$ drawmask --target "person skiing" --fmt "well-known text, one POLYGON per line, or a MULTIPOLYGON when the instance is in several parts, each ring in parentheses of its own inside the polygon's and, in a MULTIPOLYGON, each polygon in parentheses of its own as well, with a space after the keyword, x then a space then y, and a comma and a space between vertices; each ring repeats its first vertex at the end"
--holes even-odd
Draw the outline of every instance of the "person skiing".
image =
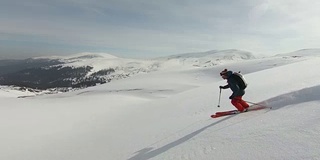
POLYGON ((241 89, 239 86, 239 83, 235 77, 235 76, 232 71, 227 71, 229 70, 225 69, 221 72, 220 71, 220 75, 222 78, 227 80, 227 85, 223 86, 219 86, 220 89, 227 89, 229 88, 233 91, 232 95, 228 98, 231 99, 231 103, 236 107, 239 112, 246 112, 249 106, 242 98, 242 97, 245 93, 245 89, 241 89))

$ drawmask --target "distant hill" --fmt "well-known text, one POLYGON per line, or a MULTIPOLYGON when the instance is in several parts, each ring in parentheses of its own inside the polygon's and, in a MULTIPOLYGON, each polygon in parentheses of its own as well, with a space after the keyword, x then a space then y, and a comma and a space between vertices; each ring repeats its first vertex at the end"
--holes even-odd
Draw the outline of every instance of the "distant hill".
POLYGON ((191 66, 204 67, 214 66, 226 61, 239 61, 244 60, 253 59, 257 58, 251 53, 246 51, 237 50, 235 49, 232 49, 228 50, 213 50, 204 52, 188 53, 159 58, 156 60, 166 60, 170 61, 175 60, 179 62, 180 64, 187 65, 191 66))
POLYGON ((23 60, 2 60, 0 64, 0 85, 12 85, 40 89, 44 90, 51 88, 81 88, 109 82, 113 80, 125 78, 140 73, 145 73, 167 69, 168 66, 176 68, 183 67, 209 67, 214 66, 226 61, 238 61, 251 59, 255 58, 252 53, 235 49, 231 50, 215 50, 204 52, 182 54, 164 57, 146 60, 120 58, 106 53, 81 53, 69 56, 36 57, 23 60))
POLYGON ((314 48, 316 49, 303 49, 296 51, 288 53, 280 54, 276 55, 279 56, 320 56, 320 49, 314 48))
POLYGON ((30 59, 20 60, 0 60, 0 76, 6 74, 8 74, 20 71, 27 69, 33 68, 37 68, 42 67, 55 65, 62 64, 63 62, 53 59, 38 59, 28 58, 30 59))

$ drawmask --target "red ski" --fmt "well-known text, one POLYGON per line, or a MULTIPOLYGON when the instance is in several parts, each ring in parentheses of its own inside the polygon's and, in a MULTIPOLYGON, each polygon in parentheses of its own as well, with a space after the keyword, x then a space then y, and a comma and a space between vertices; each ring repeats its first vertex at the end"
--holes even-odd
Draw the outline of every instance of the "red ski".
MULTIPOLYGON (((229 115, 238 114, 242 112, 237 112, 239 111, 237 110, 229 110, 231 111, 216 112, 215 114, 211 115, 212 118, 216 118, 225 116, 229 115)), ((271 109, 271 107, 259 106, 257 107, 251 108, 249 107, 247 111, 248 112, 257 110, 266 109, 271 109)), ((247 112, 243 112, 242 113, 246 113, 247 112)))

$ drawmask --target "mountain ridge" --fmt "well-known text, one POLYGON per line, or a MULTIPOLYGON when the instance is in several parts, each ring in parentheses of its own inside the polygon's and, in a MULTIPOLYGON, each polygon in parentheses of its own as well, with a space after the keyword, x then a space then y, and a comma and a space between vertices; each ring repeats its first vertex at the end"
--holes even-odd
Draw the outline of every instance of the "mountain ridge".
MULTIPOLYGON (((44 90, 52 88, 71 88, 83 88, 109 82, 115 80, 126 78, 139 74, 172 69, 210 68, 221 64, 232 63, 239 63, 242 61, 257 59, 255 55, 249 52, 235 49, 230 49, 226 50, 213 50, 202 52, 187 53, 145 60, 135 59, 120 58, 107 53, 95 53, 85 52, 68 56, 37 57, 19 61, 7 62, 7 65, 0 66, 0 85, 11 85, 44 90), (10 67, 12 67, 16 65, 16 68, 10 71, 10 67)), ((307 50, 310 56, 317 51, 305 49, 296 52, 302 53, 307 50)), ((286 54, 278 56, 287 56, 294 55, 296 54, 286 54)))
POLYGON ((14 85, 42 89, 62 87, 74 87, 79 88, 91 86, 108 82, 112 80, 126 78, 141 73, 145 73, 168 69, 167 66, 178 68, 193 67, 209 67, 217 65, 223 61, 244 60, 254 58, 251 53, 237 50, 224 50, 220 51, 214 50, 216 51, 211 51, 196 53, 190 53, 184 54, 185 58, 181 58, 181 55, 174 56, 170 56, 166 58, 159 58, 146 60, 121 58, 105 53, 91 53, 87 52, 66 56, 54 57, 56 56, 48 57, 37 57, 28 59, 28 62, 20 61, 25 63, 42 62, 45 64, 32 67, 18 69, 11 73, 0 74, 0 85, 14 85), (56 62, 53 64, 49 62, 56 62))

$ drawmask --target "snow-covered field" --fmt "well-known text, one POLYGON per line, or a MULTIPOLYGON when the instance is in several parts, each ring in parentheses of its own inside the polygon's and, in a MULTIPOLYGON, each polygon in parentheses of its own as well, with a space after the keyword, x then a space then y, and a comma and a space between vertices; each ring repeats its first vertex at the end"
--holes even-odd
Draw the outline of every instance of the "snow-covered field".
POLYGON ((301 50, 298 57, 294 53, 270 57, 228 62, 208 67, 167 67, 161 70, 141 74, 102 85, 72 92, 23 98, 16 98, 24 94, 8 90, 0 90, 0 160, 147 160, 151 159, 162 160, 197 160, 228 159, 232 160, 245 159, 251 160, 264 159, 286 159, 290 160, 311 159, 320 159, 320 74, 317 70, 320 60, 320 52, 316 50, 304 56, 301 50), (227 83, 219 77, 219 72, 225 68, 235 71, 241 70, 249 84, 244 99, 251 102, 259 103, 272 107, 271 111, 267 109, 214 119, 209 116, 217 111, 234 109, 229 100, 230 90, 223 90, 221 97, 221 108, 217 107, 219 95, 219 86, 227 83))

